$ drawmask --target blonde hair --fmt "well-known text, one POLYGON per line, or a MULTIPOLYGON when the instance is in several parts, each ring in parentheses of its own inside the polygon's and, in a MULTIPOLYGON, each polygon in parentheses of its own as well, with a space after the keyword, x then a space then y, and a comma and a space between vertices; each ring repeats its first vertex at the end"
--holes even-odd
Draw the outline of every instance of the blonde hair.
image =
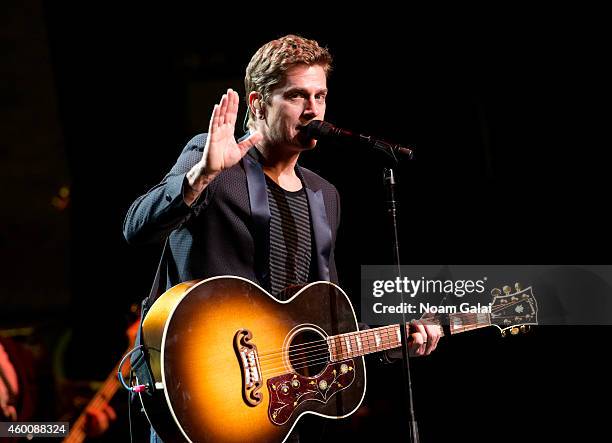
MULTIPOLYGON (((245 78, 245 87, 247 107, 249 103, 249 93, 254 92, 260 93, 263 102, 268 103, 271 93, 275 86, 282 82, 286 71, 293 66, 300 64, 323 66, 326 76, 331 71, 332 59, 331 55, 326 48, 322 48, 315 40, 311 40, 295 35, 288 35, 269 42, 260 47, 251 59, 246 69, 245 78)), ((252 123, 254 116, 252 110, 248 106, 248 126, 252 123)))

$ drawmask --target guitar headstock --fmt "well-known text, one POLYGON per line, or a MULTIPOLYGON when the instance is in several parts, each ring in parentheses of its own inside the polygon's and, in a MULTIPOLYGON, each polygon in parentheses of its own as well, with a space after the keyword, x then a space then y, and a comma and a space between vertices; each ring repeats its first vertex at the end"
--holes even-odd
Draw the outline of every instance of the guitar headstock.
POLYGON ((493 298, 490 318, 491 324, 498 327, 504 337, 509 332, 513 335, 527 331, 531 325, 537 325, 537 303, 531 286, 521 290, 520 283, 515 283, 514 290, 509 286, 504 286, 503 291, 496 288, 491 291, 493 298))

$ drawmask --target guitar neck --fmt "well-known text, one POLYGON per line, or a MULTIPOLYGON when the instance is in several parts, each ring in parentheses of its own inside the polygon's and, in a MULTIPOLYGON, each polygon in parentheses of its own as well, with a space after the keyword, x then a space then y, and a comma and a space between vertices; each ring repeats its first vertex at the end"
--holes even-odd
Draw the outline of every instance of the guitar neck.
MULTIPOLYGON (((118 362, 108 376, 96 394, 88 404, 75 422, 71 425, 69 434, 63 441, 63 443, 82 443, 87 437, 86 431, 87 419, 87 409, 91 408, 98 409, 102 409, 112 398, 120 387, 120 384, 117 376, 120 362, 118 362)), ((133 347, 138 327, 140 323, 138 319, 131 324, 126 333, 130 344, 126 351, 126 354, 133 347)), ((129 363, 123 366, 122 373, 124 377, 128 374, 130 369, 129 363)))
POLYGON ((107 378, 100 389, 89 403, 85 409, 71 427, 69 435, 62 441, 65 443, 82 443, 86 437, 86 429, 85 429, 87 420, 86 413, 87 409, 91 407, 101 407, 111 399, 117 391, 119 387, 119 383, 117 376, 118 364, 107 378))
MULTIPOLYGON (((332 336, 327 339, 330 351, 332 361, 338 361, 396 348, 401 347, 401 333, 399 324, 396 324, 332 336)), ((486 313, 463 313, 448 315, 449 325, 449 331, 451 335, 481 328, 491 326, 490 314, 486 313)), ((441 321, 437 318, 423 320, 423 321, 441 326, 441 321)), ((441 334, 445 336, 443 328, 441 334)))
MULTIPOLYGON (((63 441, 63 443, 81 443, 86 439, 87 409, 90 408, 101 408, 110 401, 120 387, 117 375, 118 367, 118 363, 107 377, 102 386, 83 411, 75 422, 71 425, 69 434, 63 441)), ((123 372, 127 372, 125 367, 123 372)))

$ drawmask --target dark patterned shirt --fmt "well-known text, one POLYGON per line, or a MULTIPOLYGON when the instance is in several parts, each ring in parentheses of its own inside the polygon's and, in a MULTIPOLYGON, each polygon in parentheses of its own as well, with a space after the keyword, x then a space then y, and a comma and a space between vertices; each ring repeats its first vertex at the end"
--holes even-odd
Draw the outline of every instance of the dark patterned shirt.
POLYGON ((266 175, 268 198, 271 215, 270 228, 270 277, 272 293, 277 294, 288 286, 298 284, 302 284, 308 281, 311 259, 311 231, 308 202, 304 188, 296 192, 287 191, 282 188, 266 175))

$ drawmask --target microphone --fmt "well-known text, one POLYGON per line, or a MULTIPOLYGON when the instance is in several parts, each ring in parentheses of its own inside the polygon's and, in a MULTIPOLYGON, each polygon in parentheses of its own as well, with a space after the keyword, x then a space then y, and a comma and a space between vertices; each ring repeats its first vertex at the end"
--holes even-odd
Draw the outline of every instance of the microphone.
POLYGON ((324 138, 334 138, 357 141, 361 143, 382 151, 389 155, 396 161, 398 161, 397 154, 405 155, 411 160, 413 157, 413 150, 407 147, 401 146, 397 144, 393 144, 364 134, 354 133, 348 130, 336 127, 330 123, 320 120, 313 120, 305 126, 301 127, 307 137, 315 139, 324 138))

